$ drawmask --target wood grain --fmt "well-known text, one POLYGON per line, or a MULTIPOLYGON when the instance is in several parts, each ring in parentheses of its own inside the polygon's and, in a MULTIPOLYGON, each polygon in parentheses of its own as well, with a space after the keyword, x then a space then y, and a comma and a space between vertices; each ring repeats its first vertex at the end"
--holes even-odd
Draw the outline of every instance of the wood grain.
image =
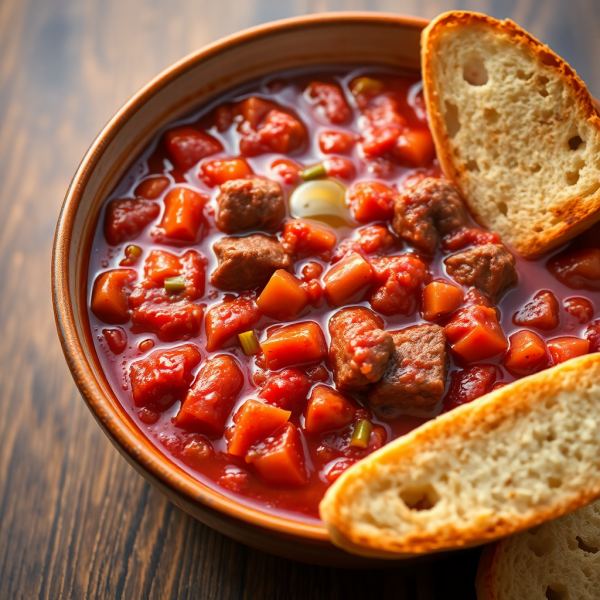
POLYGON ((596 94, 600 94, 600 71, 594 58, 600 54, 600 7, 586 0, 467 0, 217 0, 180 0, 165 2, 139 0, 0 0, 0 346, 0 599, 38 598, 277 599, 474 599, 473 582, 479 551, 469 550, 412 570, 346 571, 307 566, 263 554, 233 542, 203 526, 166 501, 124 462, 101 432, 77 393, 62 357, 53 322, 50 297, 50 252, 57 215, 72 173, 97 132, 121 104, 154 74, 185 54, 221 36, 258 23, 299 14, 335 10, 378 10, 430 16, 457 6, 515 19, 571 62, 596 94))

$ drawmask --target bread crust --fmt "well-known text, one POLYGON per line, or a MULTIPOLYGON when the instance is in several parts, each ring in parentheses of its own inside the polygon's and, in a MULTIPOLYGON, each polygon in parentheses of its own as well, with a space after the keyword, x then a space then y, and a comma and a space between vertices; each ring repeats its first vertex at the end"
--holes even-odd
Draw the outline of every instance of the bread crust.
MULTIPOLYGON (((335 544, 350 552, 366 556, 394 558, 480 545, 515 533, 563 515, 586 505, 600 497, 600 479, 588 481, 588 487, 528 514, 522 514, 506 519, 500 515, 492 514, 467 526, 446 525, 440 528, 428 527, 400 537, 392 531, 377 530, 377 535, 366 535, 351 518, 346 517, 343 509, 351 504, 355 491, 370 481, 377 481, 377 467, 383 465, 409 465, 420 452, 443 453, 428 442, 433 441, 443 448, 444 440, 459 433, 466 439, 494 429, 502 424, 529 414, 537 408, 541 410, 548 398, 567 390, 575 390, 600 385, 600 353, 580 357, 510 384, 472 403, 464 405, 428 422, 406 435, 393 441, 345 471, 327 491, 320 505, 320 514, 335 544)), ((597 405, 600 420, 600 394, 597 405)))
MULTIPOLYGON (((600 120, 593 100, 584 83, 570 66, 548 47, 510 20, 498 20, 483 14, 466 11, 451 11, 440 15, 423 30, 421 40, 423 83, 427 109, 438 158, 443 174, 454 183, 469 206, 476 220, 478 216, 470 204, 463 182, 467 169, 464 165, 455 162, 449 137, 443 117, 438 108, 433 64, 435 60, 442 34, 449 29, 464 26, 479 26, 488 28, 499 34, 506 36, 516 45, 527 47, 542 64, 552 69, 573 92, 586 121, 600 133, 600 120)), ((562 222, 540 232, 533 232, 513 246, 522 256, 533 257, 541 255, 566 242, 600 220, 600 190, 588 199, 574 198, 556 211, 554 216, 562 222)), ((480 223, 486 227, 491 224, 480 223)))

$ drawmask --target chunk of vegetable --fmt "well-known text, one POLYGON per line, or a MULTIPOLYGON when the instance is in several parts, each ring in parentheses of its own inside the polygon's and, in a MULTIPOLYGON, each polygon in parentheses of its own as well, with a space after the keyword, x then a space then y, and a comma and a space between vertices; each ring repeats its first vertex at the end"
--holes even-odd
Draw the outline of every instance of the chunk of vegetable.
POLYGON ((125 248, 124 253, 125 257, 120 261, 119 266, 131 266, 135 265, 143 253, 142 248, 136 245, 129 245, 125 248))
POLYGON ((389 187, 381 183, 373 181, 355 183, 348 191, 348 199, 354 218, 361 223, 366 223, 376 221, 388 221, 393 215, 394 200, 397 194, 389 187))
POLYGON ((559 255, 552 258, 548 261, 547 266, 551 273, 563 284, 573 289, 584 289, 592 291, 600 290, 600 248, 589 248, 559 255))
POLYGON ((243 351, 245 355, 250 356, 256 353, 260 348, 260 344, 255 332, 253 331, 248 331, 243 333, 238 334, 238 338, 243 351))
POLYGON ((319 134, 319 147, 321 151, 326 154, 346 154, 350 152, 356 142, 354 134, 345 132, 335 131, 324 131, 319 134))
POLYGON ((318 384, 313 390, 310 397, 305 417, 305 423, 304 428, 308 433, 313 434, 342 428, 352 422, 355 412, 355 408, 349 400, 336 390, 326 385, 318 384))
POLYGON ((463 299, 463 293, 461 289, 454 285, 440 281, 434 281, 426 286, 423 291, 421 313, 424 319, 432 321, 436 320, 453 312, 459 307, 463 299))
POLYGON ((406 129, 398 138, 394 149, 393 154, 400 162, 413 167, 424 167, 434 158, 435 150, 432 135, 428 129, 406 129))
POLYGON ((373 270, 370 264, 359 253, 352 252, 332 267, 325 275, 323 280, 324 284, 325 293, 330 303, 334 306, 339 306, 342 304, 358 300, 364 293, 366 289, 372 281, 373 277, 373 270))
POLYGON ((217 435, 223 433, 228 418, 243 387, 244 378, 240 365, 236 359, 228 355, 219 355, 209 358, 203 365, 186 397, 176 418, 176 425, 189 430, 210 435, 217 435))
POLYGON ((306 131, 302 123, 292 116, 279 110, 270 110, 261 126, 248 131, 242 130, 242 136, 240 140, 240 151, 242 155, 250 157, 266 153, 288 154, 302 146, 306 139, 306 131))
POLYGON ((515 375, 528 375, 536 372, 548 366, 549 359, 548 350, 545 343, 536 333, 526 330, 521 330, 511 335, 509 339, 510 346, 504 358, 504 363, 507 370, 515 375))
POLYGON ((299 220, 293 220, 285 222, 283 230, 283 244, 286 251, 297 258, 312 256, 319 256, 326 255, 331 252, 337 241, 335 233, 329 229, 319 225, 305 221, 299 220))
POLYGON ((306 402, 311 386, 311 380, 303 373, 297 369, 289 368, 271 374, 264 384, 258 396, 263 399, 268 403, 283 409, 293 411, 299 409, 306 402))
POLYGON ((227 302, 211 307, 206 315, 205 326, 207 341, 206 347, 208 352, 212 352, 222 347, 226 341, 227 342, 236 335, 245 331, 260 320, 261 314, 253 299, 245 296, 242 296, 230 302, 227 302))
POLYGON ((566 336, 561 336, 550 340, 546 343, 552 359, 552 364, 558 364, 566 361, 572 358, 588 354, 590 349, 590 342, 589 340, 576 337, 566 336))
POLYGON ((170 183, 169 178, 162 176, 154 177, 150 177, 140 182, 134 192, 134 196, 145 198, 150 200, 154 200, 160 197, 165 190, 169 187, 170 183))
POLYGON ((95 280, 92 292, 92 296, 90 307, 95 316, 105 323, 114 324, 125 324, 130 318, 129 311, 128 298, 137 275, 135 271, 130 269, 117 269, 101 273, 95 280))
POLYGON ((545 290, 537 293, 531 302, 527 303, 524 307, 514 315, 513 322, 518 325, 537 328, 546 331, 554 329, 560 324, 559 313, 559 304, 555 295, 550 291, 545 290))
POLYGON ((200 171, 200 176, 205 183, 209 186, 214 186, 221 185, 227 181, 246 178, 253 174, 253 170, 245 160, 240 158, 230 159, 212 160, 203 164, 200 171))
POLYGON ((202 159, 222 151, 223 149, 222 144, 215 138, 207 133, 198 130, 192 127, 185 126, 172 129, 166 133, 164 138, 167 149, 177 165, 186 171, 196 164, 202 159))
POLYGON ((340 87, 336 85, 316 81, 310 84, 306 91, 307 96, 314 101, 316 105, 322 108, 326 117, 331 123, 338 124, 345 122, 351 117, 351 109, 346 100, 340 87))
POLYGON ((300 176, 304 181, 308 181, 325 177, 327 176, 327 172, 323 163, 319 163, 309 167, 300 172, 300 176))
POLYGON ((168 342, 191 339, 199 334, 202 322, 203 312, 203 307, 199 305, 185 301, 173 303, 162 303, 156 304, 150 301, 144 303, 132 310, 132 332, 137 333, 152 332, 162 341, 168 342))
POLYGON ((170 191, 165 198, 165 211, 160 226, 167 238, 178 241, 187 242, 195 242, 202 222, 202 214, 203 208, 209 198, 187 188, 180 187, 170 191))
POLYGON ((309 297, 307 293, 301 286, 301 282, 294 276, 281 268, 274 273, 257 300, 256 303, 261 312, 265 315, 280 320, 285 320, 293 318, 299 314, 307 305, 309 301, 309 297))
POLYGON ((124 242, 135 239, 149 223, 159 216, 160 209, 157 203, 144 199, 134 199, 126 198, 112 200, 108 203, 105 214, 103 231, 106 241, 111 245, 118 245, 124 242))
POLYGON ((287 367, 319 362, 324 359, 327 353, 327 345, 321 328, 317 323, 308 321, 278 328, 270 334, 266 340, 261 344, 269 370, 275 370, 287 367))
POLYGON ((164 288, 167 292, 172 293, 176 293, 185 290, 186 286, 184 276, 168 277, 164 279, 164 288))
POLYGON ((228 453, 237 456, 244 457, 251 447, 276 432, 289 420, 291 412, 254 400, 247 400, 234 417, 235 426, 228 447, 228 453))
POLYGON ((579 297, 572 297, 574 298, 569 298, 564 301, 564 307, 568 314, 579 324, 584 324, 589 322, 592 318, 595 312, 593 304, 588 299, 579 297))
POLYGON ((102 333, 109 348, 113 354, 118 355, 122 353, 127 348, 127 334, 119 327, 114 328, 104 329, 103 328, 102 333))
POLYGON ((373 428, 371 423, 367 420, 361 420, 356 423, 349 445, 352 447, 362 448, 363 449, 368 447, 369 440, 371 432, 373 428))
POLYGON ((452 372, 450 384, 447 394, 443 401, 443 411, 445 412, 453 409, 463 404, 471 402, 477 399, 491 391, 496 381, 498 373, 498 368, 493 365, 475 365, 465 369, 452 372))
POLYGON ((295 185, 300 179, 301 167, 296 163, 287 159, 276 159, 270 166, 270 170, 279 176, 284 183, 288 185, 295 185))

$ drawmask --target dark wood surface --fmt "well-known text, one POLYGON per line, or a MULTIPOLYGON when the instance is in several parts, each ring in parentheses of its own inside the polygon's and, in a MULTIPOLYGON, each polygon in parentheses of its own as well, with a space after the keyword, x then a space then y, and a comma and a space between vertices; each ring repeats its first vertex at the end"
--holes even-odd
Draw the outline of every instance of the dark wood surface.
POLYGON ((126 99, 156 73, 189 52, 224 35, 258 23, 299 14, 333 10, 379 10, 431 17, 450 8, 473 9, 516 20, 566 58, 578 71, 596 95, 600 95, 600 4, 588 0, 297 0, 0 0, 0 371, 0 600, 24 598, 291 599, 471 599, 479 550, 463 552, 418 568, 380 571, 345 571, 302 565, 254 551, 213 532, 172 505, 129 467, 101 432, 77 392, 64 361, 54 327, 50 296, 50 252, 57 215, 71 176, 96 133, 126 99))

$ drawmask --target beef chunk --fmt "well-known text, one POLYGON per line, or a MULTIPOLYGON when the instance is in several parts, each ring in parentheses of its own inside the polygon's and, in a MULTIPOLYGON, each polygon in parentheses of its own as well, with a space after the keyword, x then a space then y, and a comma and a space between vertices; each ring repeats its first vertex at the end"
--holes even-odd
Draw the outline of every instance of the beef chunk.
POLYGON ((216 226, 225 233, 233 233, 250 229, 259 229, 274 230, 279 227, 286 213, 282 189, 278 182, 257 178, 241 179, 227 181, 221 187, 217 202, 216 226))
POLYGON ((430 410, 444 395, 447 370, 447 356, 445 346, 445 335, 442 327, 430 323, 411 327, 392 333, 395 348, 383 377, 372 387, 368 397, 369 404, 379 416, 390 419, 399 416, 404 410, 430 410))
POLYGON ((290 257, 284 251, 282 246, 276 239, 260 234, 255 234, 242 238, 224 237, 213 245, 218 261, 218 266, 212 274, 211 283, 219 289, 230 291, 240 291, 260 287, 266 284, 273 273, 279 269, 289 270, 292 264, 290 257))
POLYGON ((517 275, 514 256, 501 244, 485 244, 450 256, 445 261, 447 273, 457 282, 464 285, 475 287, 493 300, 506 289, 517 282, 517 275))
POLYGON ((390 333, 382 330, 383 320, 368 309, 360 307, 341 309, 332 316, 329 322, 329 329, 331 336, 330 356, 336 386, 341 389, 354 390, 364 389, 368 384, 378 381, 384 373, 389 357, 394 349, 393 339, 390 333))
POLYGON ((392 226, 393 230, 403 239, 425 253, 433 254, 440 241, 440 237, 448 234, 467 224, 467 214, 463 203, 454 185, 446 180, 435 178, 427 178, 407 189, 396 198, 392 226))

